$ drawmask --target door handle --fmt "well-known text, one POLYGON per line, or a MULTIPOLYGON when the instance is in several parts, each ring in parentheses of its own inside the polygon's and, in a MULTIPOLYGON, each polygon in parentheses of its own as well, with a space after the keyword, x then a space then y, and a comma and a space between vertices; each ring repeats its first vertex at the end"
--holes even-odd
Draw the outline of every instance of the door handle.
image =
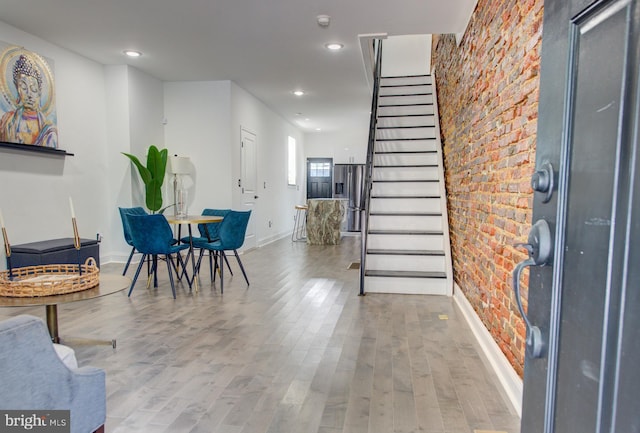
POLYGON ((258 199, 260 197, 258 195, 254 195, 254 199, 258 199))
POLYGON ((538 220, 532 227, 526 244, 516 244, 515 247, 521 247, 526 248, 529 258, 517 264, 513 272, 513 288, 517 307, 526 325, 526 344, 530 352, 531 357, 536 358, 541 357, 544 346, 540 329, 532 324, 524 311, 520 293, 520 281, 521 275, 524 269, 529 266, 544 266, 550 263, 552 255, 552 251, 553 245, 551 239, 551 232, 548 223, 544 220, 538 220))
POLYGON ((540 169, 535 172, 532 176, 531 181, 531 186, 534 191, 541 192, 545 194, 542 202, 545 203, 549 202, 553 194, 554 188, 554 172, 552 164, 547 161, 542 164, 540 169))

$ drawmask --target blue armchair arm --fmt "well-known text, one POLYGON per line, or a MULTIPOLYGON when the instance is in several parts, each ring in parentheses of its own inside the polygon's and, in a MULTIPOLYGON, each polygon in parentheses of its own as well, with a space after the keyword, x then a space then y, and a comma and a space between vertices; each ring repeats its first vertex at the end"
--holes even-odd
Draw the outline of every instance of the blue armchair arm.
POLYGON ((83 367, 76 369, 69 369, 58 357, 54 349, 45 323, 39 318, 28 315, 21 315, 0 322, 0 381, 2 388, 0 395, 0 409, 9 410, 70 410, 72 433, 91 433, 103 426, 106 418, 106 390, 104 370, 93 367, 83 367))

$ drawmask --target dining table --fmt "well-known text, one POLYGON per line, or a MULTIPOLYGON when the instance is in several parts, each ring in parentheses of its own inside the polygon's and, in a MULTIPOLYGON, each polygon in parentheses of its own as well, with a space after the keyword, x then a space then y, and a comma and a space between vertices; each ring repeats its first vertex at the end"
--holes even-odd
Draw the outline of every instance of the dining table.
MULTIPOLYGON (((189 247, 184 263, 182 274, 186 278, 190 288, 193 286, 194 289, 197 293, 198 289, 197 268, 193 242, 192 227, 193 224, 202 224, 219 223, 223 220, 223 216, 203 215, 173 215, 175 216, 165 215, 168 222, 178 227, 177 232, 178 232, 177 239, 181 240, 181 229, 182 225, 186 225, 188 229, 189 247), (191 260, 192 275, 190 279, 187 271, 188 261, 191 260)), ((205 235, 209 237, 207 230, 205 224, 205 235)))

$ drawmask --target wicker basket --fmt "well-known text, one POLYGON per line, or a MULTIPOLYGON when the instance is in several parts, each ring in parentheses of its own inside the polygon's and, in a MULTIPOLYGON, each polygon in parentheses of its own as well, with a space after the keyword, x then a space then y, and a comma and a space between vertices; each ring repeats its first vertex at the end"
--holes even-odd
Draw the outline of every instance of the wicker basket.
POLYGON ((82 266, 82 274, 78 274, 78 264, 56 264, 21 267, 12 269, 13 279, 9 279, 9 270, 0 272, 0 296, 11 297, 35 297, 66 294, 85 290, 97 286, 99 282, 99 270, 93 257, 89 257, 82 266))

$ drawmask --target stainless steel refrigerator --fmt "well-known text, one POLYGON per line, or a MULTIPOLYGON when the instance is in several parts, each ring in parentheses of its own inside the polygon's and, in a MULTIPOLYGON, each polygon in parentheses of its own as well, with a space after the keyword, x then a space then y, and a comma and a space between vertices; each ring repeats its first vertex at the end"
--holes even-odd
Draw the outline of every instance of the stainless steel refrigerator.
POLYGON ((334 173, 333 198, 346 199, 346 213, 345 217, 346 231, 355 232, 360 231, 360 205, 363 193, 364 185, 364 164, 334 164, 334 173))

